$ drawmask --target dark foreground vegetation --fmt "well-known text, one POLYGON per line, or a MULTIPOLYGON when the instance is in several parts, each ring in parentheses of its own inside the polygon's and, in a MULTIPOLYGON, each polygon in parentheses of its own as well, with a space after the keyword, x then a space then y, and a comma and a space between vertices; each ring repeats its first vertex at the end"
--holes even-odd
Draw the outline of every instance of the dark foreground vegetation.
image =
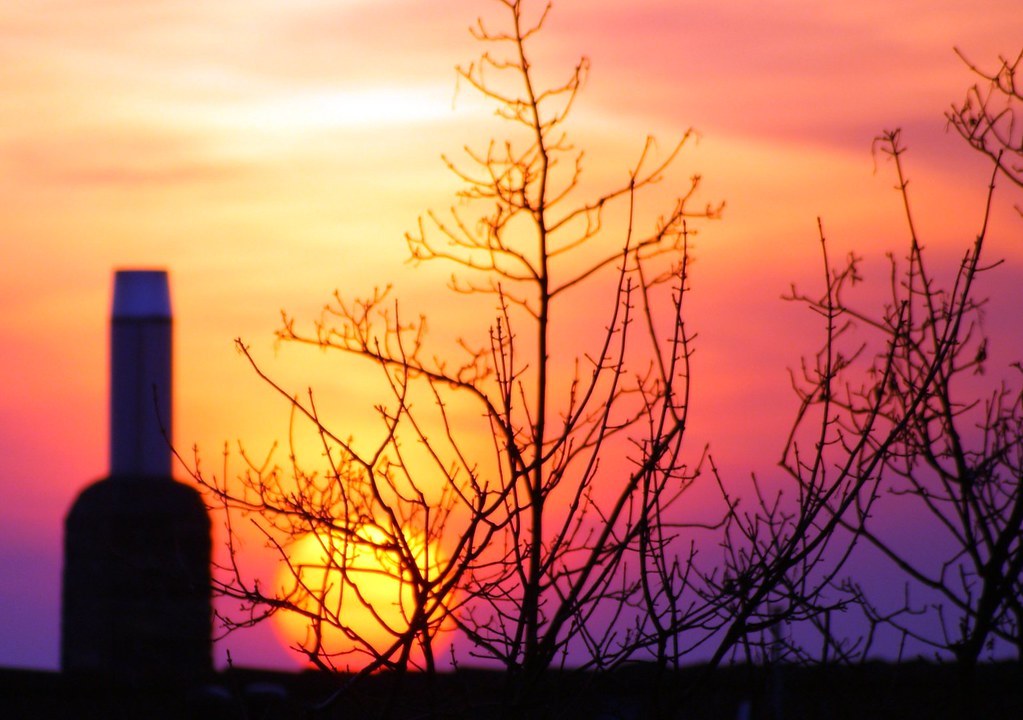
MULTIPOLYGON (((981 664, 978 672, 975 697, 968 700, 959 695, 955 665, 917 661, 894 664, 874 662, 851 666, 729 666, 710 671, 700 665, 661 675, 649 666, 635 665, 607 674, 552 674, 530 715, 537 718, 637 719, 641 718, 785 720, 863 718, 1023 718, 1023 668, 1016 662, 981 664)), ((214 718, 218 720, 286 720, 302 718, 373 718, 388 710, 396 718, 501 718, 503 673, 472 670, 436 674, 431 680, 424 674, 406 674, 396 686, 397 677, 383 673, 363 679, 343 700, 320 712, 314 708, 346 682, 347 677, 316 672, 290 673, 235 669, 220 673, 198 689, 141 688, 67 677, 53 672, 0 669, 0 714, 6 718, 72 719, 93 718, 214 718)))

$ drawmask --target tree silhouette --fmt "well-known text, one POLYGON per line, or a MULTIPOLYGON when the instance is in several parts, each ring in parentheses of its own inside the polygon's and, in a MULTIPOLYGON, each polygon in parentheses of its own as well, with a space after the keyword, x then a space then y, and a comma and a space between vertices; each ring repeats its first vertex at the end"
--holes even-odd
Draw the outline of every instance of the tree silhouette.
POLYGON ((942 286, 914 226, 899 131, 877 138, 878 147, 894 163, 909 229, 909 247, 903 260, 890 255, 889 295, 880 310, 865 309, 852 298, 852 286, 861 280, 859 258, 852 254, 844 265, 832 270, 832 289, 826 302, 794 290, 791 297, 818 311, 844 319, 840 329, 819 354, 830 362, 831 372, 804 376, 801 394, 806 406, 825 406, 834 428, 824 457, 856 458, 855 472, 868 479, 855 499, 854 512, 842 515, 842 526, 890 560, 914 587, 931 593, 922 609, 909 602, 897 612, 883 614, 855 587, 873 622, 893 625, 904 635, 953 654, 962 667, 967 703, 975 665, 993 636, 1019 644, 1019 601, 1023 562, 1023 433, 1023 393, 1005 382, 989 390, 977 389, 987 362, 988 339, 981 332, 982 299, 978 299, 978 280, 999 263, 982 263, 997 172, 991 179, 979 232, 963 254, 950 286, 942 286), (952 550, 937 567, 907 551, 896 530, 878 524, 886 505, 896 500, 926 509, 927 531, 951 540, 952 550), (913 618, 921 613, 933 613, 935 622, 925 629, 913 618))
POLYGON ((496 31, 480 19, 472 34, 488 48, 477 62, 458 69, 458 76, 495 105, 509 137, 445 163, 463 185, 449 213, 429 212, 406 238, 412 263, 453 266, 449 288, 486 314, 481 334, 464 334, 455 347, 434 351, 424 317, 409 319, 386 289, 354 302, 338 295, 309 330, 287 316, 277 338, 342 354, 380 372, 391 393, 375 407, 384 430, 378 442, 359 444, 320 414, 313 396, 297 397, 262 372, 242 342, 237 344, 264 380, 291 403, 295 425, 310 423, 321 445, 326 471, 308 473, 293 449, 286 467, 246 459, 246 471, 232 483, 195 470, 195 477, 215 493, 229 517, 250 511, 294 577, 286 588, 264 588, 245 575, 233 545, 217 591, 244 604, 242 616, 225 619, 229 627, 248 625, 282 609, 307 616, 311 632, 298 649, 324 669, 344 669, 346 657, 330 647, 328 628, 340 630, 369 661, 362 673, 385 667, 435 669, 433 642, 442 625, 454 626, 470 642, 470 656, 498 662, 507 670, 506 709, 529 714, 547 670, 568 660, 584 669, 609 669, 637 656, 681 657, 678 634, 688 627, 714 633, 717 608, 687 609, 677 601, 689 584, 689 563, 675 559, 673 542, 687 527, 697 532, 716 523, 668 521, 669 511, 695 480, 705 456, 699 451, 688 462, 683 452, 689 405, 691 337, 684 320, 691 220, 716 218, 721 206, 693 206, 700 178, 692 176, 660 218, 643 219, 636 210, 637 197, 662 180, 693 134, 690 130, 664 155, 648 137, 622 185, 586 198, 580 183, 585 157, 568 141, 567 120, 588 71, 582 58, 559 84, 542 85, 529 59, 531 42, 541 29, 551 6, 529 16, 521 0, 501 0, 508 28, 496 31), (389 641, 381 646, 348 621, 335 596, 307 580, 309 571, 288 558, 293 540, 311 534, 322 539, 322 574, 326 572, 386 627, 389 641), (412 601, 402 603, 401 622, 388 621, 368 597, 351 557, 383 553, 412 601))
POLYGON ((240 612, 222 618, 228 629, 248 626, 282 610, 305 617, 309 633, 294 646, 319 668, 337 672, 359 664, 355 679, 380 669, 437 671, 436 638, 447 627, 460 635, 455 661, 485 660, 504 669, 499 715, 536 717, 550 710, 549 679, 552 669, 612 670, 632 660, 653 660, 662 671, 707 647, 711 669, 730 658, 822 660, 862 658, 870 647, 842 642, 830 630, 830 613, 860 602, 873 619, 913 632, 897 615, 880 618, 856 584, 839 579, 857 542, 872 543, 915 581, 941 594, 959 629, 926 639, 970 664, 992 634, 1020 643, 1021 396, 1003 387, 982 402, 960 397, 957 381, 983 365, 985 345, 974 324, 981 305, 974 296, 987 220, 948 291, 935 284, 912 225, 898 133, 885 134, 878 146, 894 160, 912 236, 905 268, 892 260, 891 299, 880 312, 858 310, 848 296, 860 276, 858 257, 834 266, 821 228, 824 293, 788 295, 821 316, 823 344, 792 378, 800 403, 779 464, 794 491, 774 494, 755 476, 750 487, 724 482, 707 448, 686 448, 693 342, 686 320, 692 223, 717 218, 721 205, 697 204, 700 177, 688 178, 658 218, 639 211, 655 184, 673 180, 673 166, 694 136, 689 130, 665 153, 648 137, 622 183, 594 193, 581 181, 586 159, 570 140, 569 119, 589 69, 584 57, 560 81, 546 82, 529 61, 551 6, 532 12, 519 0, 495 0, 504 12, 502 29, 479 19, 472 34, 486 49, 476 62, 456 69, 460 80, 494 106, 503 132, 488 144, 443 160, 462 188, 448 211, 429 211, 406 237, 411 265, 450 270, 448 289, 481 323, 460 327, 457 341, 435 340, 424 315, 411 316, 387 287, 354 301, 338 292, 316 321, 304 325, 286 314, 276 339, 333 353, 360 373, 376 372, 387 390, 374 406, 378 425, 351 431, 320 411, 314 393, 298 395, 266 374, 240 339, 237 345, 260 377, 290 404, 294 434, 312 431, 320 453, 310 460, 290 438, 287 463, 243 457, 242 474, 192 472, 221 503, 228 525, 229 561, 215 579, 217 592, 240 603, 240 612), (908 494, 927 507, 960 545, 936 578, 916 567, 874 527, 872 512, 890 493, 908 494), (257 583, 239 563, 237 521, 250 515, 291 576, 281 587, 257 583), (698 480, 717 486, 723 509, 690 516, 680 501, 698 480), (782 623, 802 623, 824 636, 819 653, 781 637, 782 623), (293 548, 310 537, 319 548, 316 561, 294 559, 293 548), (369 590, 378 575, 394 580, 392 594, 381 599, 369 590), (963 424, 979 424, 979 444, 970 446, 963 424), (709 546, 723 552, 705 563, 709 546))

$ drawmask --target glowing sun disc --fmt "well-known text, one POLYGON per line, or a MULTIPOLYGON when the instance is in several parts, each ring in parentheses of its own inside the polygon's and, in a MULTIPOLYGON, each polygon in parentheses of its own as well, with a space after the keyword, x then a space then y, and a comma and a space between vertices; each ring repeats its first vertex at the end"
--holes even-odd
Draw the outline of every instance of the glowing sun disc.
MULTIPOLYGON (((282 562, 275 579, 275 587, 280 596, 289 598, 302 611, 320 616, 320 648, 339 667, 361 668, 370 662, 367 645, 379 652, 385 651, 395 642, 397 635, 408 629, 414 606, 414 594, 406 571, 402 574, 397 551, 376 546, 385 544, 385 534, 373 528, 360 531, 364 542, 352 543, 326 533, 307 533, 287 548, 290 564, 282 562)), ((316 645, 315 621, 303 613, 282 609, 273 615, 274 630, 285 647, 312 649, 316 645)), ((440 557, 435 543, 430 543, 429 552, 425 543, 414 537, 409 542, 419 567, 437 569, 440 557)), ((421 649, 414 647, 411 660, 417 663, 421 660, 421 649)))

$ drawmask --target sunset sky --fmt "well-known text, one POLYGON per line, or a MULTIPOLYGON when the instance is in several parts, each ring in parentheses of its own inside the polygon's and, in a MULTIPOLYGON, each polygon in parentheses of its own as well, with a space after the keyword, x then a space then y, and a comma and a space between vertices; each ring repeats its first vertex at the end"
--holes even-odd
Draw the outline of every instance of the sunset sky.
MULTIPOLYGON (((336 288, 352 297, 392 282, 405 307, 442 314, 452 333, 486 330, 490 316, 463 316, 442 292, 443 276, 406 266, 404 234, 427 209, 447 207, 457 186, 439 158, 499 136, 505 129, 465 84, 456 90, 454 67, 479 55, 468 29, 478 15, 497 28, 504 18, 497 4, 479 0, 216 0, 32 0, 0 3, 0 377, 0 666, 58 667, 62 519, 79 491, 107 471, 107 327, 114 268, 167 267, 175 316, 175 444, 188 454, 194 444, 214 466, 226 441, 264 452, 287 431, 287 411, 234 350, 233 338, 243 337, 269 372, 299 392, 311 384, 339 402, 336 423, 346 429, 345 402, 370 404, 359 377, 337 371, 328 358, 273 344, 280 311, 311 321, 336 288)), ((871 153, 871 140, 886 128, 902 127, 919 234, 951 268, 980 225, 989 166, 946 129, 943 113, 974 80, 952 48, 986 68, 1023 46, 1023 19, 1018 0, 864 0, 848 3, 801 0, 560 0, 538 42, 533 60, 543 77, 561 78, 582 53, 593 65, 569 128, 586 154, 586 182, 597 188, 622 182, 650 133, 665 151, 692 125, 701 135, 643 209, 651 222, 695 172, 703 176, 702 202, 727 202, 723 220, 698 227, 689 319, 698 334, 692 421, 694 442, 709 442, 728 474, 773 473, 795 405, 786 371, 816 347, 814 316, 779 299, 793 281, 819 283, 818 216, 838 256, 851 248, 868 257, 867 270, 883 281, 883 251, 901 251, 907 238, 892 167, 871 153)), ((1023 356, 1023 222, 1011 206, 1023 198, 1006 184, 997 192, 989 253, 1007 261, 986 283, 993 374, 1023 356)), ((292 667, 294 662, 265 629, 221 643, 240 665, 292 667)))

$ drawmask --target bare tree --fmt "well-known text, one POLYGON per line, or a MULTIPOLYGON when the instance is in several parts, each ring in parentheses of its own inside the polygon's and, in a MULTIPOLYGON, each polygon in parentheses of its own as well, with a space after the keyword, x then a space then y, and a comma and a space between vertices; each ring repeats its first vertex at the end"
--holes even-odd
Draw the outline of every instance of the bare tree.
POLYGON ((1020 116, 1023 91, 1017 84, 1017 70, 1023 62, 1023 50, 1013 59, 999 56, 997 68, 992 72, 984 70, 967 59, 962 52, 956 51, 964 62, 981 80, 970 87, 963 102, 953 105, 946 113, 948 123, 975 149, 991 158, 1010 181, 1023 188, 1023 120, 1020 116))
MULTIPOLYGON (((358 654, 361 675, 379 670, 437 669, 436 640, 446 627, 461 636, 456 662, 481 658, 505 668, 507 714, 535 714, 544 708, 543 686, 551 668, 613 669, 632 659, 653 659, 661 669, 676 667, 695 650, 710 647, 710 669, 732 657, 847 659, 865 656, 870 643, 844 644, 830 631, 830 614, 865 600, 856 586, 839 579, 857 541, 874 543, 921 583, 947 593, 948 607, 967 621, 961 639, 934 640, 968 656, 992 634, 1019 639, 1020 397, 1001 389, 987 403, 980 450, 968 450, 960 424, 975 419, 981 405, 957 403, 954 380, 980 367, 984 346, 971 324, 980 307, 973 297, 984 233, 967 253, 951 291, 940 291, 927 272, 914 231, 905 272, 893 262, 892 301, 879 315, 855 309, 848 288, 860 279, 858 258, 834 267, 821 229, 825 285, 822 295, 790 294, 822 317, 825 342, 792 380, 801 402, 780 464, 796 492, 780 493, 757 477, 741 490, 723 480, 706 448, 686 448, 693 339, 685 320, 692 221, 717 217, 721 206, 695 205, 700 176, 686 180, 659 218, 646 218, 637 205, 669 172, 694 133, 688 131, 664 154, 647 138, 621 185, 590 195, 581 184, 585 156, 568 141, 568 120, 589 69, 584 57, 558 82, 544 83, 529 59, 551 6, 529 13, 521 0, 495 0, 507 18, 502 30, 480 20, 471 32, 487 49, 477 62, 457 69, 460 80, 494 104, 507 136, 443 161, 463 185, 449 211, 427 213, 406 238, 411 264, 451 267, 449 290, 485 319, 478 328, 461 326, 456 344, 435 341, 423 316, 410 318, 386 288, 354 301, 337 292, 318 320, 305 325, 286 315, 276 339, 335 353, 356 372, 377 373, 387 390, 374 408, 379 423, 354 433, 320 411, 313 391, 299 395, 268 377, 241 341, 237 344, 261 378, 290 404, 293 418, 286 463, 243 457, 242 474, 192 472, 221 502, 228 525, 229 561, 217 576, 217 590, 241 608, 223 619, 228 629, 251 625, 279 611, 301 614, 309 628, 295 648, 324 670, 344 671, 358 654), (914 568, 872 526, 871 511, 896 477, 949 527, 960 521, 963 549, 936 580, 914 568), (257 583, 241 564, 236 523, 248 514, 287 570, 284 584, 257 583), (679 500, 701 475, 721 488, 722 514, 689 515, 679 500), (823 647, 817 654, 785 639, 778 629, 797 622, 819 630, 823 647), (706 539, 724 551, 722 561, 700 565, 706 539), (320 452, 302 457, 295 435, 315 437, 320 452), (370 592, 378 576, 394 581, 384 598, 370 592), (313 543, 314 559, 295 559, 298 542, 313 543)), ((897 132, 880 143, 894 160, 909 217, 897 132)))
POLYGON ((940 284, 914 226, 903 163, 904 150, 897 130, 878 138, 877 147, 893 161, 909 229, 909 248, 903 260, 890 256, 889 296, 880 311, 865 309, 850 296, 860 279, 860 258, 850 255, 845 265, 832 271, 832 289, 825 301, 793 290, 792 298, 830 316, 844 318, 840 333, 831 336, 819 356, 831 365, 829 372, 805 375, 800 390, 805 405, 825 407, 834 431, 829 439, 821 439, 819 458, 852 457, 851 447, 859 452, 854 472, 868 478, 850 513, 841 517, 842 527, 889 559, 924 596, 883 617, 868 601, 868 616, 936 649, 952 652, 961 665, 967 693, 977 661, 992 638, 1001 637, 1018 645, 1020 581, 1023 570, 1023 424, 1023 396, 1018 388, 1004 383, 986 392, 977 388, 987 360, 988 339, 980 331, 984 301, 977 298, 977 280, 994 266, 982 263, 996 175, 992 177, 978 234, 964 252, 950 286, 940 284), (930 522, 924 532, 943 534, 954 550, 936 566, 911 555, 896 533, 878 524, 887 503, 910 502, 924 509, 930 522), (913 619, 922 612, 932 613, 935 621, 925 626, 913 619))
POLYGON ((218 496, 228 517, 254 512, 256 522, 291 571, 286 587, 263 587, 246 575, 232 544, 229 567, 221 569, 218 592, 242 602, 243 615, 227 619, 229 628, 258 621, 282 609, 306 616, 311 632, 297 648, 324 669, 345 669, 345 659, 329 646, 328 627, 340 630, 369 661, 365 673, 382 667, 434 669, 433 643, 443 624, 453 625, 469 641, 471 656, 499 662, 507 671, 507 708, 528 713, 547 670, 565 664, 605 670, 636 656, 681 657, 678 637, 686 627, 714 633, 717 607, 700 611, 681 605, 694 550, 680 560, 673 555, 679 533, 709 527, 706 521, 681 522, 671 510, 698 475, 704 455, 699 449, 688 464, 683 448, 689 408, 691 337, 684 319, 691 220, 717 217, 721 206, 693 206, 700 176, 690 178, 659 219, 643 220, 637 213, 636 198, 661 180, 694 134, 689 130, 665 154, 648 138, 622 184, 587 199, 579 187, 585 157, 566 138, 567 119, 587 74, 588 62, 583 57, 560 83, 543 86, 529 60, 530 46, 551 8, 528 14, 522 0, 498 0, 508 24, 499 31, 480 20, 472 32, 488 49, 476 63, 458 69, 459 78, 491 101, 509 129, 508 138, 444 163, 464 184, 449 213, 429 212, 406 238, 413 264, 448 264, 454 268, 449 288, 486 314, 481 334, 468 329, 453 351, 432 346, 424 318, 408 319, 386 290, 352 302, 338 294, 310 329, 286 316, 277 339, 337 352, 385 377, 391 396, 376 407, 382 429, 371 442, 352 439, 319 413, 313 394, 297 396, 265 375, 239 340, 239 346, 265 381, 290 402, 296 428, 311 427, 321 446, 324 468, 309 473, 292 448, 287 466, 246 460, 246 471, 231 483, 195 469, 195 477, 218 496), (401 579, 400 622, 387 619, 368 594, 354 558, 367 554, 389 558, 379 571, 401 579), (375 643, 348 619, 336 593, 323 590, 323 574, 333 577, 332 586, 368 609, 389 634, 386 644, 375 643), (323 547, 316 582, 288 554, 295 538, 312 534, 323 547), (489 449, 478 443, 478 418, 482 416, 489 449))
MULTIPOLYGON (((714 471, 728 509, 719 543, 724 552, 721 563, 708 573, 702 573, 698 591, 707 603, 718 609, 718 631, 714 637, 714 650, 707 666, 712 669, 728 657, 767 663, 783 659, 802 662, 848 661, 866 655, 868 644, 844 641, 830 629, 830 616, 860 602, 855 588, 843 580, 842 572, 855 544, 855 535, 842 530, 855 525, 848 517, 868 512, 876 499, 882 461, 877 448, 890 448, 903 433, 908 419, 885 419, 880 402, 865 402, 852 417, 859 431, 851 433, 841 412, 850 389, 844 377, 862 350, 849 353, 842 347, 853 327, 844 306, 843 291, 855 272, 855 266, 838 272, 831 263, 822 224, 818 222, 825 290, 819 295, 806 295, 793 286, 787 298, 807 304, 822 320, 824 342, 813 357, 805 360, 791 379, 800 402, 779 462, 781 471, 794 485, 776 477, 768 483, 755 474, 745 488, 723 482, 714 471), (784 632, 783 626, 801 626, 805 637, 799 641, 784 632), (820 635, 821 646, 812 648, 806 644, 813 631, 820 635)), ((875 370, 883 381, 895 373, 895 344, 881 344, 875 370)), ((910 408, 924 402, 923 390, 905 397, 910 408)))

